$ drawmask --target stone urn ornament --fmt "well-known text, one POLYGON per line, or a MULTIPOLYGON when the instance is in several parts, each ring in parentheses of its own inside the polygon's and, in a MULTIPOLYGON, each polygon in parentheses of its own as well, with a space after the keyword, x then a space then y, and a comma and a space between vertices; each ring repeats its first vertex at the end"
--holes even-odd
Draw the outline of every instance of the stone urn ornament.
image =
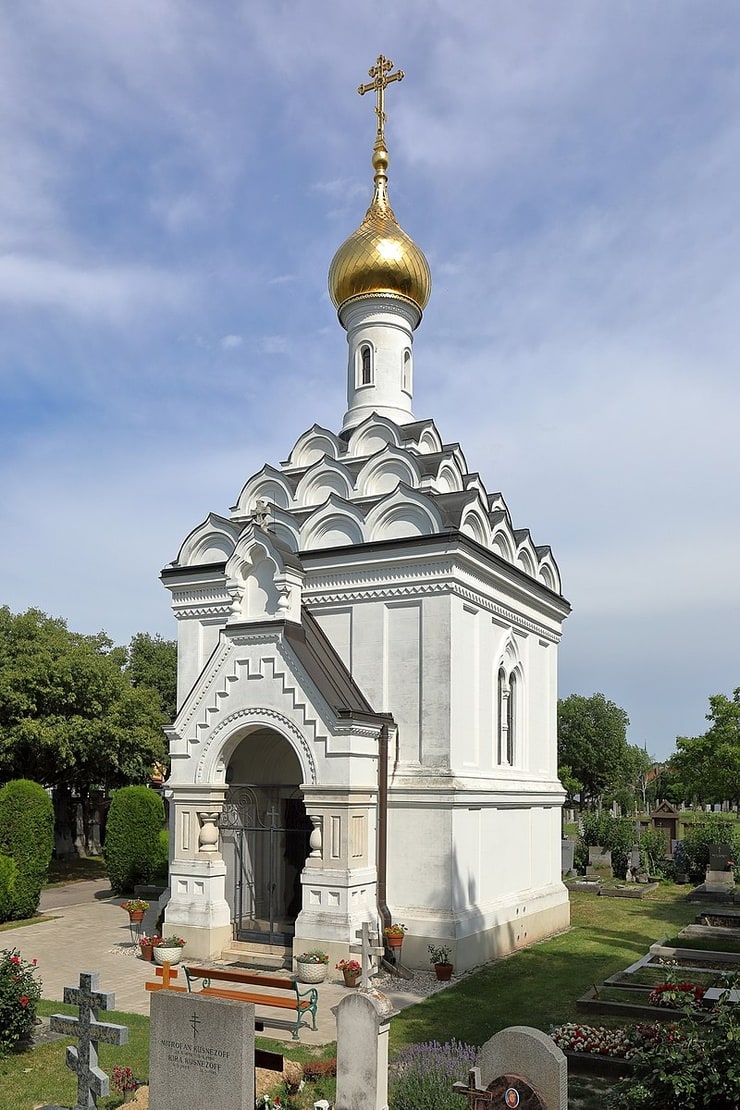
POLYGON ((320 950, 313 950, 299 954, 295 957, 297 968, 296 974, 298 981, 309 984, 314 984, 322 982, 326 979, 329 958, 327 954, 320 950))

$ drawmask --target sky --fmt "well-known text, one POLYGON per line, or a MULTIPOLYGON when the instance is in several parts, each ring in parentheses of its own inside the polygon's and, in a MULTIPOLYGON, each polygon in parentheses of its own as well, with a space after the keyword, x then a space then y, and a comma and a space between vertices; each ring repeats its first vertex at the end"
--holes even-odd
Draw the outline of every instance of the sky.
POLYGON ((326 275, 334 251, 362 220, 372 189, 373 99, 355 92, 381 52, 406 73, 386 94, 390 197, 397 219, 426 253, 433 275, 433 294, 415 338, 415 416, 435 419, 445 442, 458 441, 490 491, 502 490, 515 525, 553 549, 571 606, 560 650, 560 696, 602 692, 630 715, 629 741, 664 759, 678 736, 703 733, 709 695, 738 687, 738 618, 740 343, 740 6, 734 3, 458 0, 379 0, 362 5, 339 0, 134 0, 112 5, 93 0, 0 0, 0 602, 16 612, 36 606, 81 632, 105 631, 119 644, 141 630, 174 638, 176 629, 158 574, 209 511, 227 515, 245 480, 266 462, 277 464, 311 423, 339 430, 345 409, 346 339, 327 294, 326 275))

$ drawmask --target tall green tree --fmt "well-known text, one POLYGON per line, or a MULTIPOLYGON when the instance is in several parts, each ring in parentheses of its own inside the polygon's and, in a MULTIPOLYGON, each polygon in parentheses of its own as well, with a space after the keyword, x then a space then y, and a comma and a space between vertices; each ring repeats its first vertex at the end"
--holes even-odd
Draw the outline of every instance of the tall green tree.
POLYGON ((127 650, 127 659, 125 671, 133 687, 148 687, 157 691, 159 695, 163 712, 170 722, 174 719, 176 712, 177 674, 177 646, 175 640, 166 640, 158 634, 138 633, 131 640, 127 650))
POLYGON ((574 694, 558 702, 558 764, 565 772, 573 794, 579 793, 581 808, 593 803, 605 794, 613 794, 628 782, 630 771, 630 759, 626 737, 626 731, 629 721, 627 713, 599 692, 588 697, 574 694))
POLYGON ((731 699, 719 693, 709 698, 709 711, 705 717, 711 724, 706 733, 694 738, 678 737, 676 741, 677 752, 670 760, 671 770, 680 778, 688 794, 695 800, 705 803, 720 803, 728 800, 740 806, 740 688, 736 688, 731 699))
POLYGON ((159 691, 146 685, 133 685, 126 671, 127 654, 124 648, 115 648, 106 634, 86 635, 70 632, 62 618, 51 618, 35 608, 15 616, 6 606, 0 609, 0 781, 25 777, 52 788, 85 797, 92 791, 107 791, 123 785, 148 782, 152 762, 164 760, 166 752, 162 727, 165 722, 159 691))

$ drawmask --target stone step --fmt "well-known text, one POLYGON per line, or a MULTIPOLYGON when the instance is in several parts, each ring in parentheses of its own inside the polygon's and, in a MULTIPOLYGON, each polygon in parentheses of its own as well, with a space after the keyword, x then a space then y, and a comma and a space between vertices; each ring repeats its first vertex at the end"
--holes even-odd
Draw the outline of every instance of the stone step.
POLYGON ((290 968, 292 963, 292 949, 282 945, 256 944, 246 941, 233 940, 222 952, 221 958, 224 962, 242 964, 248 967, 271 970, 286 969, 290 968))

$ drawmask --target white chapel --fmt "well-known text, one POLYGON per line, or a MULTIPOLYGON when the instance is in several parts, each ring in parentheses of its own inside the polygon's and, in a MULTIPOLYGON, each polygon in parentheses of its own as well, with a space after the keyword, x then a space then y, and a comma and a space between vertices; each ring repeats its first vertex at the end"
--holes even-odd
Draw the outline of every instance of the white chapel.
POLYGON ((178 624, 178 714, 170 730, 170 879, 164 929, 182 934, 192 957, 216 958, 234 942, 288 955, 319 947, 334 961, 347 955, 362 922, 405 924, 404 964, 429 967, 427 944, 445 945, 460 971, 567 927, 570 907, 561 878, 560 839, 563 790, 557 776, 556 716, 558 643, 569 608, 550 547, 535 545, 527 529, 515 529, 501 493, 490 493, 456 441, 446 442, 432 419, 415 417, 413 339, 431 294, 431 275, 424 253, 400 227, 389 202, 383 97, 387 84, 402 77, 382 55, 362 90, 376 92, 373 199, 359 227, 337 250, 329 270, 329 290, 347 337, 347 409, 337 431, 314 425, 304 432, 280 464, 266 464, 246 481, 228 515, 212 513, 186 537, 175 561, 161 572, 178 624))

